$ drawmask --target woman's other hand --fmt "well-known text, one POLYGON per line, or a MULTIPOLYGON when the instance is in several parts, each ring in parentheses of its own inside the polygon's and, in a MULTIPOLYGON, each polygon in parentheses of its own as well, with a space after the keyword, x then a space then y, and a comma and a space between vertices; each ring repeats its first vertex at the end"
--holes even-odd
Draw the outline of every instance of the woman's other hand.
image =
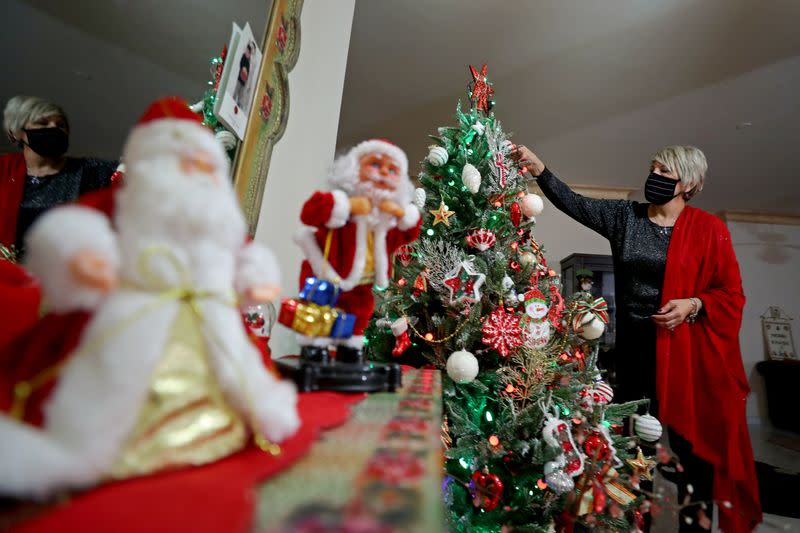
POLYGON ((663 327, 671 331, 677 326, 685 321, 687 317, 691 314, 693 307, 690 299, 675 299, 668 302, 659 310, 657 314, 652 315, 652 319, 658 326, 663 327))
POLYGON ((526 167, 527 171, 534 177, 538 177, 545 169, 545 165, 537 155, 524 145, 515 145, 512 151, 509 155, 511 159, 515 161, 522 167, 526 167))

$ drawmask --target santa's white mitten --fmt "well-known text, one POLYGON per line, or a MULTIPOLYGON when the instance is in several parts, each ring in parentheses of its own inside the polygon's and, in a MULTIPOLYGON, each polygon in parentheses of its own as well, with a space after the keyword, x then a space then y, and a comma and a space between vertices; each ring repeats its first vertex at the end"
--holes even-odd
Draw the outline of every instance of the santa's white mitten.
POLYGON ((273 379, 269 385, 253 391, 254 399, 255 421, 258 431, 269 440, 275 442, 281 442, 295 434, 301 424, 297 409, 297 391, 295 385, 291 381, 273 379))
POLYGON ((416 226, 420 219, 420 211, 414 204, 410 204, 405 207, 404 211, 404 215, 398 222, 398 228, 401 230, 406 230, 416 226))
MULTIPOLYGON (((258 243, 250 242, 241 249, 238 255, 235 282, 235 290, 248 301, 248 294, 254 289, 259 289, 270 286, 277 287, 280 283, 280 271, 276 257, 269 249, 258 243)), ((249 302, 245 303, 262 303, 262 302, 249 302)))
POLYGON ((66 312, 78 310, 94 310, 102 300, 115 280, 120 267, 120 256, 115 235, 106 216, 96 210, 79 206, 62 206, 44 214, 30 229, 26 238, 26 267, 40 280, 48 309, 55 312, 66 312), (77 275, 74 267, 82 255, 92 257, 92 269, 83 269, 89 276, 97 279, 99 283, 89 283, 87 278, 77 275))

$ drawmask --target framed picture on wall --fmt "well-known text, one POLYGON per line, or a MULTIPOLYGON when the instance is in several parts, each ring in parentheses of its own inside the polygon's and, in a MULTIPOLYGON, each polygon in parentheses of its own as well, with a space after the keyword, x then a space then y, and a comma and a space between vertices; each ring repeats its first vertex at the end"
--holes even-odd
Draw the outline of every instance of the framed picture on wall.
POLYGON ((248 118, 252 110, 253 98, 261 64, 262 55, 248 22, 243 29, 234 23, 230 42, 228 48, 231 52, 229 58, 225 63, 218 93, 220 97, 216 101, 214 112, 218 119, 235 134, 240 140, 244 139, 248 118))

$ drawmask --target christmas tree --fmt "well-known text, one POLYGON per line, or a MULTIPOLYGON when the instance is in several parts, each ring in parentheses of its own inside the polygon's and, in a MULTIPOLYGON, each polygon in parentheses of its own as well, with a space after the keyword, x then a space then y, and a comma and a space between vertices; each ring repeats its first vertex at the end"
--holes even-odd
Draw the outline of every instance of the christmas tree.
MULTIPOLYGON (((542 199, 528 192, 525 171, 510 158, 514 148, 492 111, 494 89, 486 78, 486 65, 479 71, 471 66, 470 109, 456 108, 457 125, 440 128, 419 175, 422 188, 416 190, 415 201, 425 215, 420 240, 396 253, 394 276, 389 288, 380 293, 376 315, 367 332, 371 357, 419 365, 427 364, 443 370, 445 417, 442 436, 446 449, 446 476, 443 490, 453 531, 545 531, 553 525, 570 532, 578 523, 610 530, 627 530, 641 525, 640 498, 634 494, 638 475, 648 475, 652 462, 635 453, 635 438, 622 436, 622 419, 635 413, 638 404, 611 405, 613 393, 597 369, 598 340, 608 319, 605 302, 584 292, 564 301, 559 276, 548 267, 543 248, 534 237, 535 218, 542 210, 542 199)), ((656 441, 661 430, 655 418, 643 416, 640 429, 656 441)))

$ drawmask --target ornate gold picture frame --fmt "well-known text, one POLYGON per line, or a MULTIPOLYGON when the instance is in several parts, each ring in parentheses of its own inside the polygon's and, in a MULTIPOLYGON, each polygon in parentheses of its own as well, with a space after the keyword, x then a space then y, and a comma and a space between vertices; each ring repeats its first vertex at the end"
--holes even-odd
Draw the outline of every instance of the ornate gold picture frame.
POLYGON ((297 62, 300 46, 300 26, 299 21, 303 0, 273 0, 262 46, 263 57, 254 97, 253 108, 247 124, 244 140, 238 150, 234 166, 233 179, 235 189, 247 221, 249 235, 254 236, 257 226, 272 153, 275 144, 283 135, 288 117, 289 101, 288 74, 297 62))

